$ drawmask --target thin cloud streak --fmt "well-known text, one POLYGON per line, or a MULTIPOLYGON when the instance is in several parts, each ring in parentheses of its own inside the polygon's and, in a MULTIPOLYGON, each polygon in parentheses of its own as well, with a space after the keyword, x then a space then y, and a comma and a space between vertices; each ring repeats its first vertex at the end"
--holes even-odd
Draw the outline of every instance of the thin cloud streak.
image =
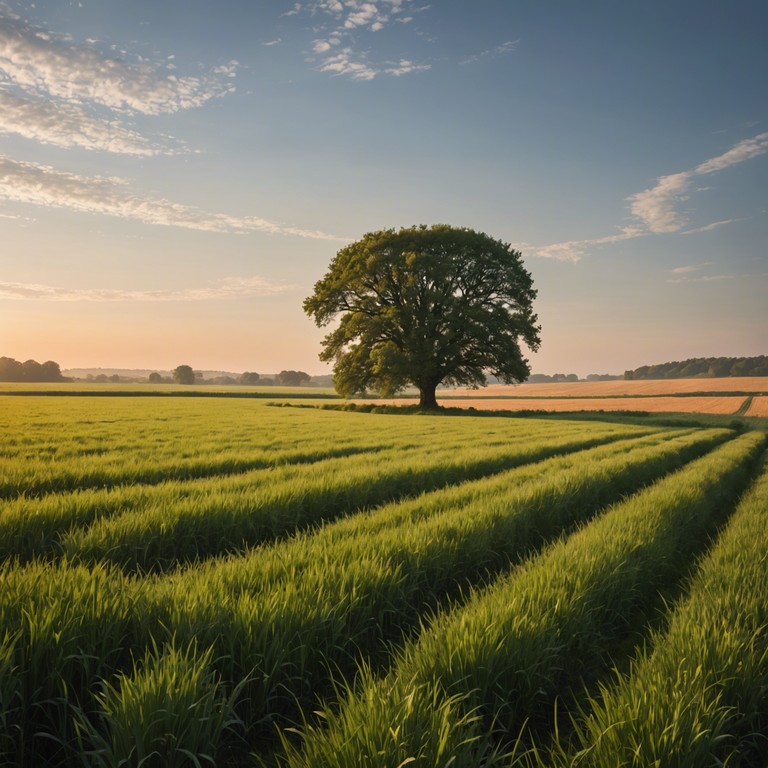
POLYGON ((544 246, 526 246, 528 253, 537 257, 575 263, 581 260, 591 247, 612 244, 639 237, 645 234, 642 230, 632 227, 626 227, 620 233, 596 238, 563 242, 544 246))
POLYGON ((507 41, 496 47, 474 54, 467 56, 459 61, 459 65, 465 65, 477 62, 483 59, 506 55, 514 50, 519 42, 519 39, 512 41, 507 41))
POLYGON ((320 231, 306 230, 269 221, 259 217, 238 217, 225 214, 209 213, 184 205, 161 199, 153 199, 132 194, 126 190, 127 181, 113 177, 88 177, 57 171, 49 166, 17 161, 0 154, 0 199, 54 208, 65 208, 91 214, 100 214, 139 221, 145 223, 218 233, 234 233, 261 232, 323 240, 343 240, 347 239, 320 231))
MULTIPOLYGON (((739 276, 735 275, 713 275, 711 276, 703 276, 689 277, 671 278, 667 280, 667 283, 676 284, 700 282, 714 282, 732 280, 737 279, 739 276)), ((740 276, 742 277, 749 277, 747 276, 740 276)))
MULTIPOLYGON (((698 176, 720 171, 768 152, 768 131, 738 143, 724 153, 702 163, 691 170, 658 177, 654 186, 628 197, 631 214, 639 221, 636 225, 624 228, 621 234, 577 241, 569 241, 542 246, 528 246, 529 252, 538 257, 578 263, 592 246, 608 244, 624 240, 656 234, 676 233, 687 235, 709 232, 720 226, 736 222, 741 219, 727 219, 713 222, 704 226, 682 231, 687 222, 684 216, 677 211, 677 204, 688 200, 693 180, 698 176)), ((703 280, 724 278, 699 278, 703 280)))
POLYGON ((98 288, 86 289, 72 289, 46 285, 8 282, 0 282, 0 299, 64 302, 147 302, 151 303, 164 302, 190 302, 234 299, 271 296, 297 290, 299 286, 274 284, 260 277, 232 278, 204 288, 143 290, 105 289, 98 288))
POLYGON ((677 204, 688 199, 692 182, 697 176, 710 174, 730 167, 768 152, 768 131, 747 139, 743 140, 724 153, 702 163, 691 170, 657 178, 655 186, 631 196, 629 200, 632 214, 643 222, 649 231, 655 233, 677 232, 687 224, 686 220, 676 209, 677 204))
POLYGON ((744 220, 742 219, 727 219, 724 220, 713 222, 707 225, 684 231, 683 230, 680 234, 684 235, 697 234, 711 231, 721 226, 744 220))

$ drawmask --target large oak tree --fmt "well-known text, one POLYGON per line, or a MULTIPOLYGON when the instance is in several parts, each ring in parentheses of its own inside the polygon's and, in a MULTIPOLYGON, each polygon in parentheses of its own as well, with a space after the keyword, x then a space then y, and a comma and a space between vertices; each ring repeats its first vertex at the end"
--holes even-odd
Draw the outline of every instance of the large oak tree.
POLYGON ((341 316, 337 327, 324 338, 321 360, 334 361, 334 380, 337 391, 345 397, 372 390, 388 396, 411 384, 419 389, 422 409, 437 408, 435 390, 440 383, 473 386, 486 385, 488 373, 507 383, 526 380, 531 371, 520 344, 535 352, 540 347, 540 329, 531 304, 536 296, 530 273, 523 266, 520 253, 509 245, 469 229, 440 225, 375 231, 338 251, 325 276, 316 283, 313 295, 304 300, 304 310, 322 327, 341 316))

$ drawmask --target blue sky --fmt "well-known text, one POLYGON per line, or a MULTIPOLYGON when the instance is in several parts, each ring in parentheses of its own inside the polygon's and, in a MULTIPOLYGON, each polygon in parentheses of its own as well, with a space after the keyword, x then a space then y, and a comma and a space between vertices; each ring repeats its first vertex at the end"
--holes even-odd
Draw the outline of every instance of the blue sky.
POLYGON ((409 0, 247 0, 41 0, 34 3, 0 0, 0 354, 76 367, 172 368, 184 362, 198 369, 328 372, 317 359, 322 335, 300 308, 338 249, 372 229, 444 222, 483 231, 520 249, 537 287, 543 346, 531 359, 534 372, 618 373, 637 366, 691 357, 765 355, 768 335, 768 7, 762 0, 646 2, 499 0, 416 2, 409 0))

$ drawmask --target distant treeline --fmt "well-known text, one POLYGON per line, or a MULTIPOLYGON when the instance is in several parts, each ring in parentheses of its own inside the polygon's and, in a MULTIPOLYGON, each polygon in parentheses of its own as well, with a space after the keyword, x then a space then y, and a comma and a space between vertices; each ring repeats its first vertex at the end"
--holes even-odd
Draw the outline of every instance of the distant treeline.
POLYGON ((730 358, 723 357, 713 358, 694 358, 679 362, 678 361, 648 366, 642 366, 634 370, 625 371, 623 379, 628 380, 659 379, 739 377, 748 376, 768 376, 768 357, 764 356, 730 358))
MULTIPOLYGON (((525 383, 551 383, 576 382, 580 380, 577 374, 573 373, 566 374, 560 373, 556 373, 551 375, 541 374, 531 374, 525 383)), ((585 378, 586 381, 604 381, 622 379, 622 375, 606 374, 588 374, 585 378)))
POLYGON ((3 356, 0 360, 0 381, 7 382, 57 382, 68 381, 61 373, 59 364, 53 361, 47 361, 42 364, 32 359, 27 360, 22 363, 12 358, 3 356))

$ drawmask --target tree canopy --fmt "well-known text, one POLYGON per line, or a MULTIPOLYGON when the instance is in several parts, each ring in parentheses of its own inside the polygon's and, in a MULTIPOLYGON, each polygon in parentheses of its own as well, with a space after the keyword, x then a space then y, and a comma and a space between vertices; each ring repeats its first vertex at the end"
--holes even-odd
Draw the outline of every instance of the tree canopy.
POLYGON ((22 363, 13 358, 2 356, 0 360, 0 381, 9 382, 62 382, 68 380, 62 374, 58 363, 51 360, 40 363, 32 359, 27 360, 22 363))
POLYGON ((173 371, 173 379, 175 383, 188 385, 195 383, 195 375, 193 369, 188 365, 178 365, 173 371))
POLYGON ((708 378, 754 376, 768 376, 768 356, 757 356, 753 357, 732 357, 693 358, 682 361, 676 361, 648 366, 642 366, 636 369, 624 371, 624 379, 630 380, 651 379, 669 379, 699 377, 708 378))
POLYGON ((275 383, 284 386, 303 386, 309 384, 311 380, 311 376, 305 372, 292 370, 283 370, 275 376, 275 383))
POLYGON ((478 386, 487 384, 486 373, 508 383, 525 380, 531 371, 520 345, 521 341, 532 351, 538 350, 540 329, 532 305, 536 295, 529 272, 524 268, 520 253, 507 244, 466 227, 424 226, 376 231, 341 249, 332 261, 326 275, 316 283, 313 294, 304 301, 304 310, 321 327, 340 317, 339 325, 324 338, 320 360, 334 361, 334 384, 340 395, 349 396, 372 390, 388 396, 411 384, 419 390, 421 408, 436 408, 435 390, 439 384, 478 386))

